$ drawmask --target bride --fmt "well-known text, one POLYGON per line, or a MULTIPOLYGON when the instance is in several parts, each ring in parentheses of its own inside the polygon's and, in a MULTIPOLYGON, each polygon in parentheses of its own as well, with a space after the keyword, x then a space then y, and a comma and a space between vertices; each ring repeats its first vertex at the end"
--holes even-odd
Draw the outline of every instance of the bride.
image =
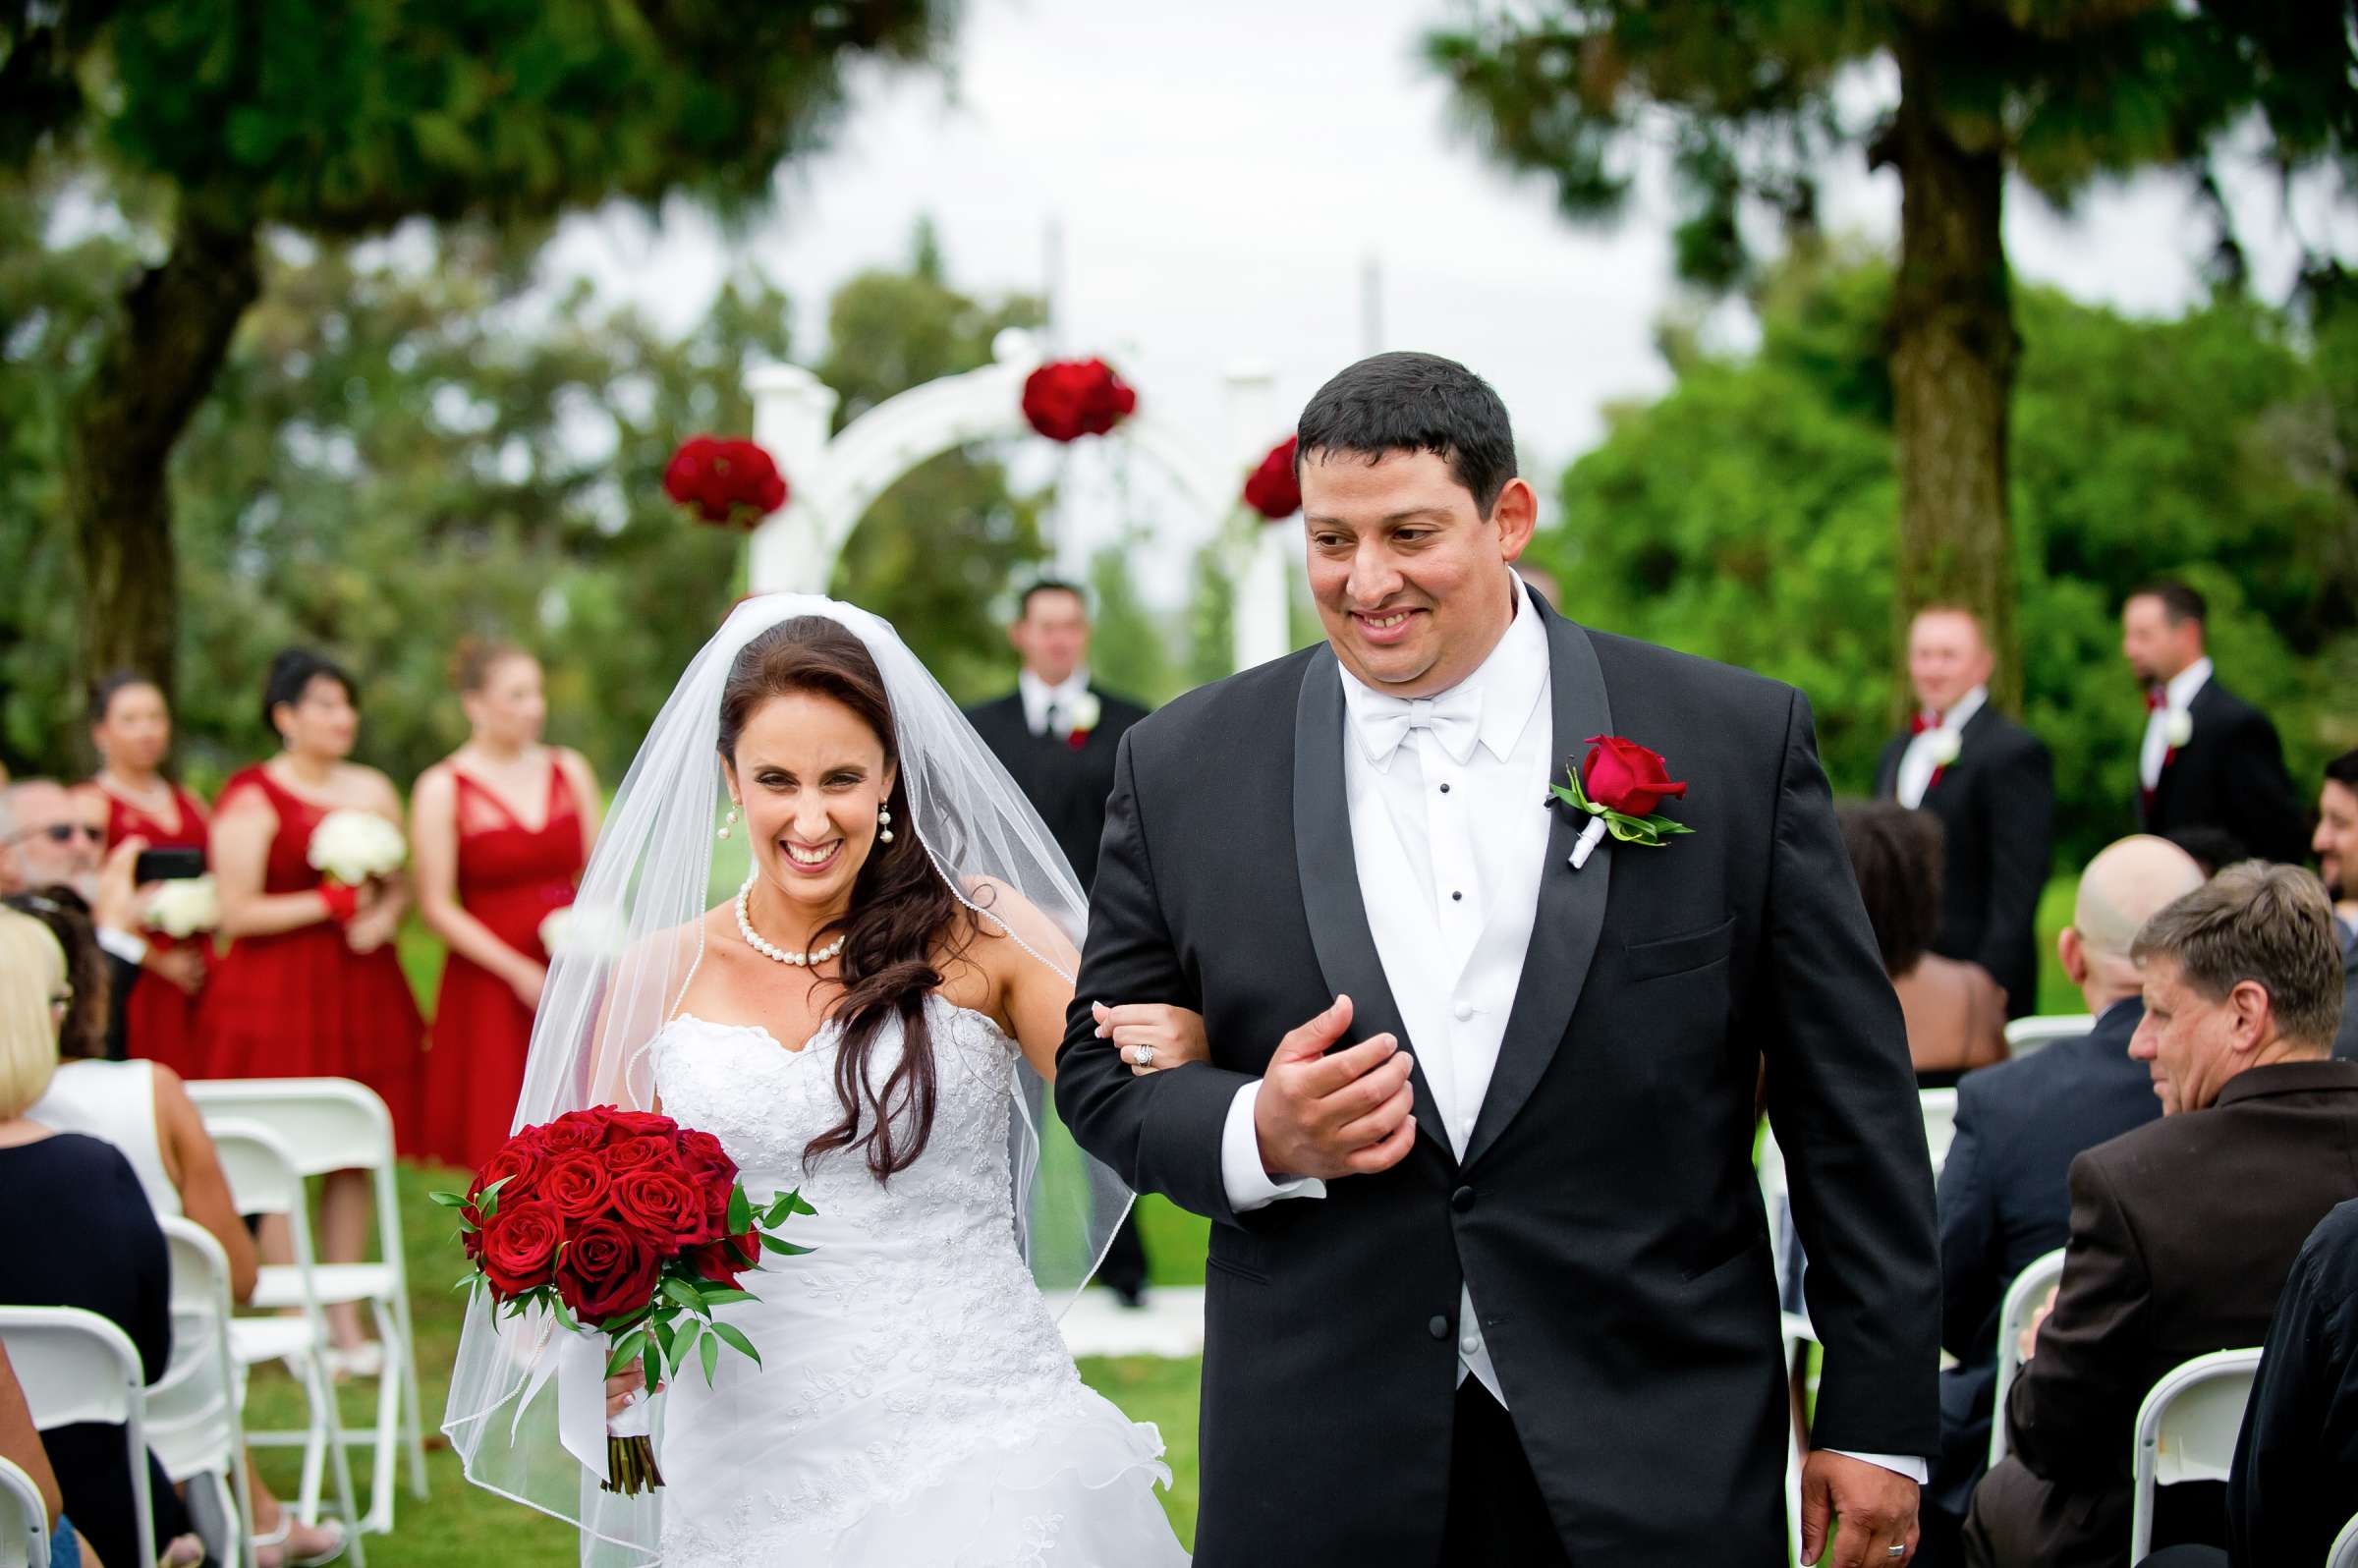
MULTIPOLYGON (((1055 1311, 1094 1269, 1130 1195, 1043 1116, 1073 989, 1084 903, 1046 830, 939 688, 882 620, 831 600, 773 594, 743 602, 684 674, 625 779, 581 889, 580 938, 558 953, 535 1026, 519 1126, 596 1102, 652 1108, 720 1138, 758 1207, 775 1191, 798 1189, 817 1213, 793 1217, 781 1234, 810 1251, 745 1278, 758 1299, 719 1309, 761 1352, 646 1394, 634 1374, 601 1385, 603 1343, 471 1305, 444 1424, 474 1482, 581 1524, 585 1565, 1137 1568, 1187 1562, 1152 1491, 1169 1480, 1159 1437, 1083 1384, 1055 1327, 1055 1311), (607 1418, 618 1431, 651 1419, 664 1487, 631 1499, 601 1489, 607 1418), (746 850, 742 884, 715 861, 746 850)), ((1203 1057, 1201 1019, 1173 1008, 1130 1008, 1117 1036, 1156 1070, 1203 1057)))

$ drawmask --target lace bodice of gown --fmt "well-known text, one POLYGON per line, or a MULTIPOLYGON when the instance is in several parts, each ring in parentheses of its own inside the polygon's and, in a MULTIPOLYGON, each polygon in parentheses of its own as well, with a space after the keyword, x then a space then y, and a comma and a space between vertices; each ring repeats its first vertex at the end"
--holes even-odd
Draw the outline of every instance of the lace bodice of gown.
MULTIPOLYGON (((657 1092, 666 1115, 716 1136, 735 1159, 757 1207, 775 1190, 798 1188, 818 1212, 791 1219, 782 1234, 814 1253, 778 1260, 743 1280, 761 1300, 722 1309, 760 1349, 764 1368, 725 1356, 714 1388, 685 1376, 667 1394, 660 1462, 666 1478, 663 1538, 666 1564, 929 1562, 994 1564, 1183 1560, 1144 1481, 1165 1473, 1152 1428, 1132 1426, 1082 1382, 1021 1252, 1014 1224, 1009 1137, 1015 1047, 988 1018, 935 996, 926 1003, 938 1096, 929 1141, 916 1164, 878 1184, 860 1155, 828 1154, 804 1169, 804 1148, 841 1115, 834 1084, 839 1032, 832 1022, 795 1051, 759 1028, 677 1016, 652 1042, 657 1092), (1160 1544, 1106 1537, 1109 1520, 1068 1517, 1114 1504, 1104 1490, 1130 1471, 1160 1544), (910 1534, 933 1515, 942 1534, 910 1534)), ((868 1076, 879 1090, 901 1055, 898 1022, 876 1038, 868 1076)))

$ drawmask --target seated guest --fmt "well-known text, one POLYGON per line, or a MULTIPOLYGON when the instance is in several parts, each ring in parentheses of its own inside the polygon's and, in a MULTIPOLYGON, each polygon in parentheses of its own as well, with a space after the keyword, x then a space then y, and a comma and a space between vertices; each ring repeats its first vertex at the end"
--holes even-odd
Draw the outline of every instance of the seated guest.
POLYGON ((1941 829, 1936 817, 1887 803, 1843 805, 1836 811, 1842 833, 1884 966, 1903 1010, 1911 1057, 1920 1087, 1948 1087, 1966 1070, 2005 1059, 2006 993, 1989 972, 1970 962, 1941 957, 1930 951, 1941 911, 1941 829))
MULTIPOLYGON (((178 1074, 160 1062, 138 1059, 110 1062, 94 1055, 103 1045, 103 1000, 78 1032, 74 1018, 84 1010, 84 980, 104 986, 106 970, 83 903, 70 889, 52 888, 0 901, 47 925, 66 954, 75 997, 58 1043, 61 1059, 47 1091, 26 1116, 60 1132, 80 1133, 111 1144, 129 1160, 156 1213, 188 1217, 204 1227, 224 1249, 233 1297, 242 1304, 253 1294, 256 1277, 255 1243, 234 1205, 215 1147, 178 1074)), ((332 1520, 309 1526, 294 1520, 249 1466, 256 1532, 261 1544, 261 1568, 323 1563, 340 1554, 346 1541, 341 1524, 332 1520)))
MULTIPOLYGON (((2063 1279, 2043 1323, 2025 1336, 2031 1356, 2008 1395, 2010 1452, 1976 1490, 1965 1532, 1966 1561, 1991 1568, 2062 1568, 2125 1562, 2130 1511, 2133 1420, 2146 1393, 2164 1372, 2198 1354, 2261 1344, 2303 1241, 2327 1210, 2358 1194, 2358 1064, 2328 1059, 2341 1005, 2341 970, 2329 902, 2316 878, 2301 868, 2249 863, 2233 867, 2154 916, 2133 944, 2146 1012, 2129 1049, 2148 1066, 2164 1117, 2080 1154, 2069 1167, 2070 1232, 2063 1279)), ((2155 1544, 2224 1541, 2220 1487, 2189 1483, 2159 1490, 2155 1544)))
POLYGON ((2358 749, 2342 754, 2327 764, 2318 804, 2318 823, 2311 846, 2319 862, 2320 874, 2334 905, 2336 929, 2341 949, 2344 980, 2344 1004, 2333 1055, 2343 1059, 2358 1059, 2358 887, 2350 879, 2358 866, 2358 749))
POLYGON ((1967 1075, 1960 1084, 1953 1140, 1937 1185, 1943 1282, 1943 1347, 1957 1362, 1941 1372, 1942 1450, 1923 1500, 1920 1568, 1952 1563, 1972 1491, 1987 1468, 1998 1317, 2005 1292, 2025 1265, 2067 1242, 2067 1172, 2077 1154, 2161 1115, 2146 1065, 2128 1055, 2128 1044, 2145 1015, 2131 946, 2146 920, 2205 880, 2192 859, 2164 840, 2139 835, 2109 846, 2091 862, 2078 883, 2073 924, 2057 937, 2060 962, 2098 1022, 2089 1036, 2051 1043, 2039 1052, 1967 1075))
MULTIPOLYGON (((165 1243, 139 1180, 120 1151, 95 1139, 54 1132, 25 1114, 45 1091, 56 1066, 56 1025, 70 1004, 64 956, 45 927, 14 911, 0 911, 0 1304, 85 1309, 118 1324, 137 1347, 147 1381, 167 1368, 171 1347, 168 1261, 165 1243)), ((132 1477, 126 1469, 123 1434, 119 1428, 81 1423, 44 1431, 42 1441, 57 1474, 66 1511, 107 1563, 139 1563, 132 1477)), ((201 1560, 202 1547, 161 1467, 149 1461, 154 1539, 163 1561, 182 1568, 201 1560)))
POLYGON ((134 836, 105 851, 107 824, 104 803, 77 796, 54 780, 30 777, 0 791, 0 896, 55 885, 70 886, 91 906, 110 968, 108 1056, 126 1055, 124 1001, 147 966, 161 965, 176 975, 188 955, 173 959, 146 941, 139 929, 136 861, 146 842, 134 836))
POLYGON ((97 1558, 76 1532, 64 1511, 63 1495, 4 1344, 0 1346, 0 1457, 22 1469, 39 1493, 50 1535, 50 1562, 53 1568, 97 1568, 97 1558))

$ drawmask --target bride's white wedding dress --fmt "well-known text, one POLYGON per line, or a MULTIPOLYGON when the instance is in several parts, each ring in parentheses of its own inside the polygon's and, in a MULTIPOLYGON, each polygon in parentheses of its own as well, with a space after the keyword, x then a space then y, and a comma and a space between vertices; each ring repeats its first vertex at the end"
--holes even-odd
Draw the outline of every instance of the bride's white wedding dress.
MULTIPOLYGON (((1133 1423, 1082 1382, 1016 1242, 1009 1161, 1011 1040, 986 1017, 934 996, 927 1003, 939 1092, 929 1143, 917 1163, 880 1186, 858 1155, 830 1154, 804 1172, 804 1147, 840 1116, 833 1079, 839 1029, 831 1022, 796 1052, 759 1028, 675 1016, 651 1042, 657 1094, 665 1114, 719 1138, 758 1207, 773 1190, 800 1188, 818 1213, 790 1220, 781 1235, 817 1250, 745 1276, 758 1300, 719 1310, 755 1341, 764 1367, 726 1354, 711 1390, 692 1372, 669 1387, 661 1436, 662 1562, 669 1568, 1155 1568, 1187 1562, 1152 1491, 1169 1479, 1154 1427, 1133 1423)), ((876 1038, 869 1072, 878 1086, 900 1054, 897 1019, 876 1038)))

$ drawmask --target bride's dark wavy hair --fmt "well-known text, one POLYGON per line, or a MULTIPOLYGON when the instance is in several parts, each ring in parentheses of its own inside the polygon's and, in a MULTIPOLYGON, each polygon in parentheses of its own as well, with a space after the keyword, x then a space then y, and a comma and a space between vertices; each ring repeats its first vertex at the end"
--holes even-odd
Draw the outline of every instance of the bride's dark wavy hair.
POLYGON ((738 742, 753 714, 769 700, 802 692, 845 705, 875 734, 896 776, 885 806, 902 829, 890 843, 875 841, 856 879, 848 914, 813 935, 814 948, 839 931, 846 939, 840 963, 843 997, 834 1081, 843 1118, 806 1145, 805 1164, 835 1150, 858 1150, 880 1183, 915 1163, 928 1143, 936 1108, 937 1075, 925 1002, 944 980, 934 960, 962 952, 976 934, 975 919, 937 872, 914 831, 893 717, 882 676, 861 638, 831 618, 806 615, 785 621, 750 641, 733 661, 722 697, 718 748, 733 769, 738 742), (870 1085, 868 1067, 877 1035, 888 1018, 898 1014, 905 1043, 901 1059, 879 1088, 870 1085))

